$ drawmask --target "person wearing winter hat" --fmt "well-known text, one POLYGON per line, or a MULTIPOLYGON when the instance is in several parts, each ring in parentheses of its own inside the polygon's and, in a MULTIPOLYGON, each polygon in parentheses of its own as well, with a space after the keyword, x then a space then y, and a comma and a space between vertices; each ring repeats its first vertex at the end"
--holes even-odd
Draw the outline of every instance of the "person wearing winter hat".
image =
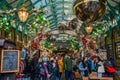
POLYGON ((98 57, 96 55, 92 55, 91 58, 93 60, 98 57))

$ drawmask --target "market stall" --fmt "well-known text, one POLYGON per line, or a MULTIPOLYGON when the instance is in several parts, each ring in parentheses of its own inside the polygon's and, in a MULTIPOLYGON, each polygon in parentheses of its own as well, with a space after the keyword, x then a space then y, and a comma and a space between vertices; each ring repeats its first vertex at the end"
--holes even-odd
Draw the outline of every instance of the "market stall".
POLYGON ((110 37, 110 33, 108 32, 105 40, 106 44, 107 54, 108 60, 111 56, 111 58, 115 57, 112 55, 114 55, 113 50, 112 39, 110 37))
POLYGON ((118 28, 114 28, 113 33, 114 38, 113 36, 113 41, 114 47, 113 45, 114 51, 114 52, 115 56, 114 54, 115 66, 118 68, 120 68, 120 36, 118 34, 118 28))

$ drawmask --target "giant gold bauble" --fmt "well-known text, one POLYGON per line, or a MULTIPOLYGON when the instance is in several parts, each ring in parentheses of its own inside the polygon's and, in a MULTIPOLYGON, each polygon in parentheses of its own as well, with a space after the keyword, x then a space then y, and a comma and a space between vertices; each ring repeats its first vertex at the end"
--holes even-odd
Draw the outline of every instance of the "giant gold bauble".
POLYGON ((104 14, 106 9, 105 4, 105 0, 76 0, 74 4, 74 8, 76 17, 80 20, 87 23, 95 21, 101 18, 104 14))

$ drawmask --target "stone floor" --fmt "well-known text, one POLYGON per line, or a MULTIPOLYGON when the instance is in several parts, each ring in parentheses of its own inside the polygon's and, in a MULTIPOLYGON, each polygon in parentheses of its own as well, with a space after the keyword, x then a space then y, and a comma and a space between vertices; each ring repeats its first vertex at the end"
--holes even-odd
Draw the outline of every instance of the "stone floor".
POLYGON ((61 80, 65 80, 65 74, 63 73, 61 77, 61 80))

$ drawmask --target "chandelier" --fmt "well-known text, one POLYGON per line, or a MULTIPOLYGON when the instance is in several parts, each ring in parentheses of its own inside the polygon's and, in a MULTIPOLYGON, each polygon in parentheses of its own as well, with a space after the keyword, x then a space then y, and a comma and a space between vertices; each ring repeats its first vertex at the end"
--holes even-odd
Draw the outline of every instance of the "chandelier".
POLYGON ((85 29, 88 34, 90 34, 92 32, 93 28, 92 26, 86 26, 85 29))
POLYGON ((29 14, 30 13, 26 10, 25 5, 24 3, 18 11, 18 15, 21 22, 25 22, 27 19, 29 14))

